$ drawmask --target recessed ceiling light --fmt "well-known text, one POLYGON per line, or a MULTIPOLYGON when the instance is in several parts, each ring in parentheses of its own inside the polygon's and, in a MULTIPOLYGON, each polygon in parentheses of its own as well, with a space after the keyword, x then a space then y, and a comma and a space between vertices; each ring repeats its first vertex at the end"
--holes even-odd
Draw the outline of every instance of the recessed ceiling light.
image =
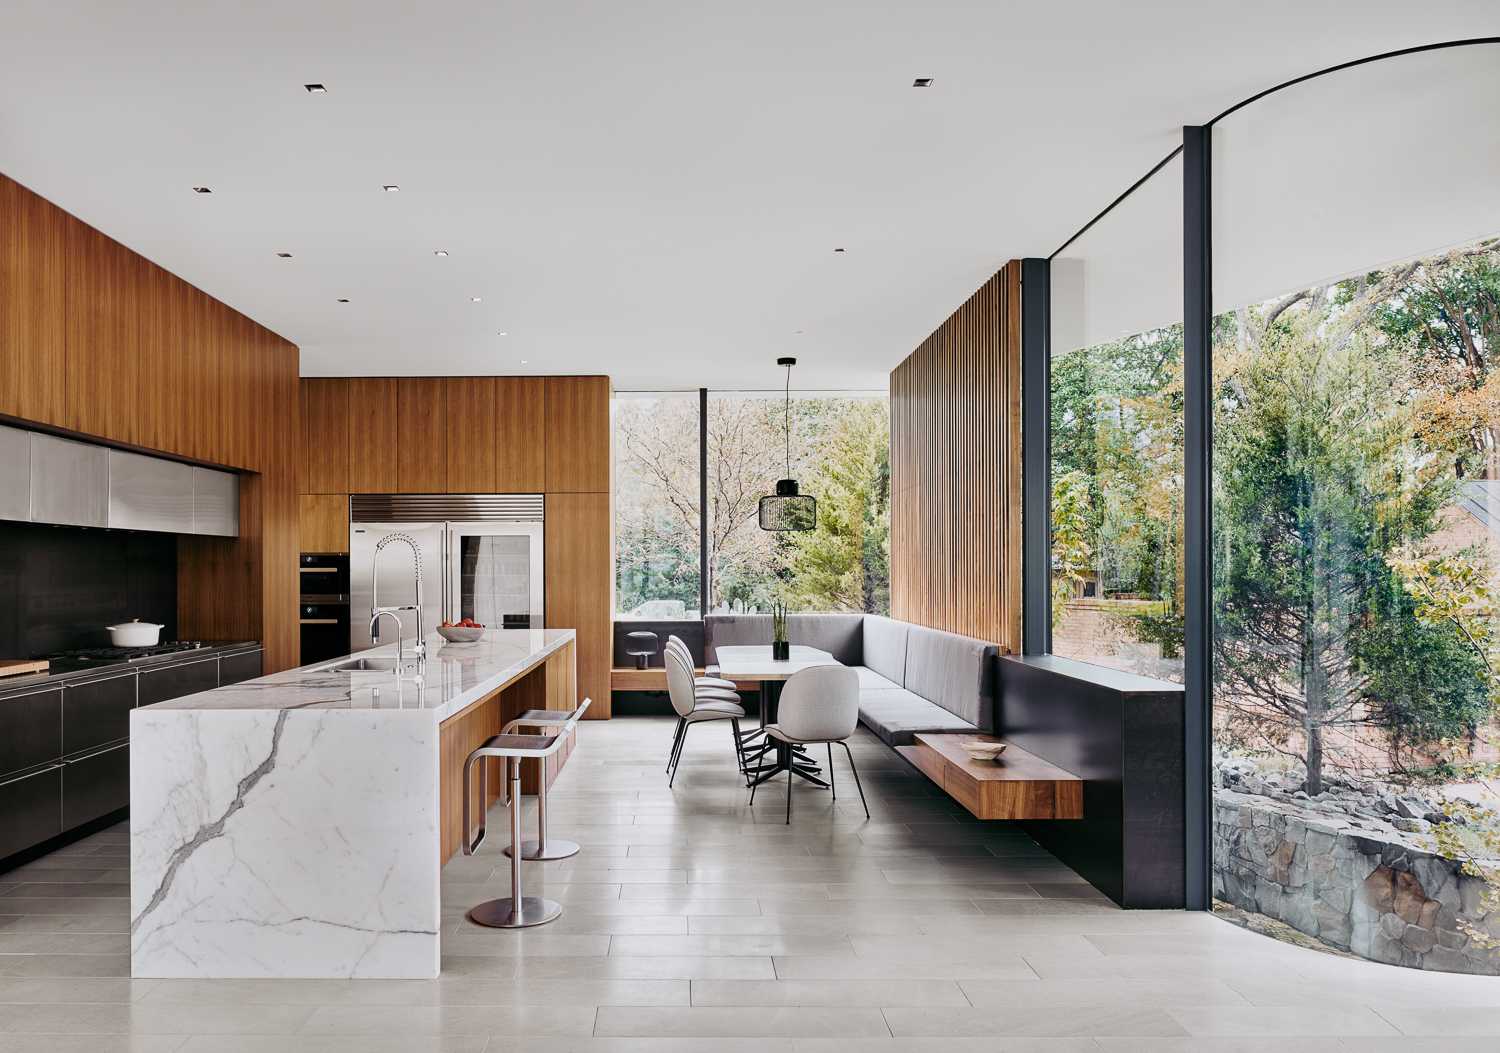
POLYGON ((497 336, 503 337, 507 337, 509 332, 505 331, 499 331, 497 336))
POLYGON ((470 298, 472 303, 478 303, 482 302, 482 298, 479 296, 473 296, 470 298))
POLYGON ((528 360, 520 360, 520 364, 522 365, 526 365, 528 364, 528 360))
POLYGON ((434 256, 439 257, 446 257, 449 255, 448 251, 439 249, 440 250, 434 250, 434 256))
POLYGON ((211 194, 211 189, 205 186, 196 186, 192 188, 193 192, 200 194, 211 194))
POLYGON ((317 94, 327 93, 327 89, 322 83, 308 83, 303 86, 308 93, 317 94))
POLYGON ((933 82, 933 78, 929 77, 919 77, 914 79, 913 87, 920 88, 930 87, 933 82))
POLYGON ((389 193, 398 192, 400 189, 399 185, 391 184, 387 184, 382 187, 385 192, 389 193))
POLYGON ((348 303, 351 301, 346 298, 338 298, 337 303, 348 303))
POLYGON ((846 252, 845 248, 841 247, 836 247, 833 251, 838 254, 842 254, 846 252))
POLYGON ((805 330, 799 329, 794 331, 794 335, 803 335, 805 330))
POLYGON ((288 259, 292 258, 292 254, 288 252, 276 252, 277 258, 288 259))

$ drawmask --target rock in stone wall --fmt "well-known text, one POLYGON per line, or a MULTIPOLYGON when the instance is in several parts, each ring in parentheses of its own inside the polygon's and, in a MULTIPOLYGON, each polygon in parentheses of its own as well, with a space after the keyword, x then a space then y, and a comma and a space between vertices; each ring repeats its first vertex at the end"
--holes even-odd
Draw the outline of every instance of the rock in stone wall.
POLYGON ((1500 975, 1500 950, 1477 947, 1457 925, 1461 917, 1500 937, 1500 917, 1480 914, 1481 880, 1462 874, 1458 863, 1400 842, 1385 839, 1279 800, 1220 789, 1215 792, 1213 833, 1214 897, 1278 920, 1329 945, 1380 962, 1423 969, 1500 975))

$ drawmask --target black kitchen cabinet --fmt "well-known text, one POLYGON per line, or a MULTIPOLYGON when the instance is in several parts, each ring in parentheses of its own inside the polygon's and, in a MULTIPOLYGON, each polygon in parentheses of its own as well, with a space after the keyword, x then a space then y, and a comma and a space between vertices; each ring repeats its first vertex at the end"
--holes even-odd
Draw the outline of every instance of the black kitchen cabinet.
POLYGON ((262 649, 224 655, 219 658, 219 687, 257 678, 262 675, 262 649))
POLYGON ((0 779, 29 768, 56 761, 62 756, 62 694, 61 689, 51 688, 0 699, 0 779))
POLYGON ((129 733, 129 714, 136 704, 137 680, 134 671, 129 671, 99 680, 65 684, 63 691, 62 734, 62 755, 68 755, 126 740, 129 733))
POLYGON ((61 796, 62 764, 58 763, 48 769, 0 783, 0 858, 22 851, 58 835, 63 831, 60 802, 61 796))
POLYGON ((161 667, 141 668, 139 676, 138 705, 144 706, 212 689, 219 686, 217 656, 161 667))
POLYGON ((129 742, 67 761, 62 771, 62 825, 64 829, 71 829, 129 806, 129 742))

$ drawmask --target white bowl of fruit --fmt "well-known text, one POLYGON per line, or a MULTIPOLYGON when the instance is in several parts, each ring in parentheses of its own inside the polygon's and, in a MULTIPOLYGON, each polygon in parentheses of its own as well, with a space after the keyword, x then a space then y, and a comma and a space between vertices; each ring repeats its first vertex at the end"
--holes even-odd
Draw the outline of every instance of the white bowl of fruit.
POLYGON ((484 625, 475 621, 471 618, 465 618, 456 623, 444 620, 438 627, 438 632, 445 640, 456 643, 473 642, 480 639, 485 629, 484 625))

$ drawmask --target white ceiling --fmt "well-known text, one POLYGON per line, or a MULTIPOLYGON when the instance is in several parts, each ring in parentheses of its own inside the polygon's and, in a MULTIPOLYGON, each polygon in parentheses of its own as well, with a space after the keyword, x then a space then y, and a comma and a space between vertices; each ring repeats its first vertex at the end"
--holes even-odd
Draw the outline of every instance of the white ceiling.
POLYGON ((195 2, 7 0, 0 37, 0 170, 300 345, 304 375, 610 373, 619 389, 779 387, 778 355, 799 355, 798 387, 871 388, 991 272, 1008 258, 1048 253, 1176 144, 1180 124, 1201 122, 1246 95, 1314 69, 1393 48, 1500 31, 1494 0, 1245 0, 968 2, 639 0, 413 3, 408 0, 202 0, 195 2), (326 83, 328 95, 306 94, 304 82, 326 83))

